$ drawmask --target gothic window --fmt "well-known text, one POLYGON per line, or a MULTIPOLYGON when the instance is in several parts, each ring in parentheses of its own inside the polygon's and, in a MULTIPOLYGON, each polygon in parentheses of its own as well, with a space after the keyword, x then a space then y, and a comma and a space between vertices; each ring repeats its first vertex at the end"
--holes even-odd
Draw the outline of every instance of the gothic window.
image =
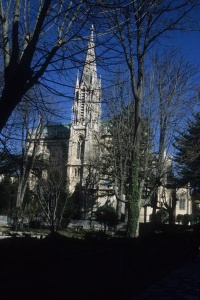
POLYGON ((181 197, 179 201, 179 209, 181 210, 185 210, 185 198, 181 197))
POLYGON ((81 145, 80 147, 80 141, 78 141, 77 146, 77 159, 81 158, 80 157, 80 149, 81 145))
POLYGON ((75 111, 74 116, 74 120, 76 124, 77 122, 77 111, 75 111))
POLYGON ((77 159, 83 159, 84 157, 84 140, 82 136, 80 136, 77 144, 77 159))

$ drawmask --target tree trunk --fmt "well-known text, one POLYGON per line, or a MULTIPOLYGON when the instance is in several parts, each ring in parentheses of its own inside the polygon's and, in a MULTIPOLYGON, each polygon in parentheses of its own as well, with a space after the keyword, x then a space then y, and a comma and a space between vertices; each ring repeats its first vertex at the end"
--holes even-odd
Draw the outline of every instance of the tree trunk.
POLYGON ((169 214, 169 224, 175 224, 175 217, 176 201, 176 191, 174 188, 171 193, 172 200, 171 207, 170 206, 168 212, 169 214))
POLYGON ((152 212, 151 221, 154 222, 155 221, 157 206, 158 208, 158 189, 157 191, 158 187, 155 192, 155 195, 153 197, 153 202, 152 207, 153 205, 152 212))
MULTIPOLYGON (((3 128, 8 120, 17 104, 20 102, 22 96, 21 95, 19 92, 19 86, 17 90, 16 84, 13 82, 12 86, 7 87, 12 90, 8 91, 7 90, 6 88, 4 89, 0 98, 0 133, 3 128)), ((18 80, 12 80, 16 82, 18 80)))
POLYGON ((107 226, 104 222, 104 232, 106 235, 107 230, 107 226))
POLYGON ((122 207, 122 203, 118 198, 116 210, 120 221, 121 221, 121 213, 122 207))
POLYGON ((55 233, 55 227, 54 222, 53 222, 50 227, 51 236, 52 235, 55 233))
POLYGON ((138 179, 139 181, 139 156, 136 150, 134 152, 131 170, 131 180, 129 189, 128 202, 128 208, 129 208, 128 212, 128 216, 127 233, 128 237, 135 237, 139 236, 139 223, 140 205, 140 201, 139 184, 138 179))

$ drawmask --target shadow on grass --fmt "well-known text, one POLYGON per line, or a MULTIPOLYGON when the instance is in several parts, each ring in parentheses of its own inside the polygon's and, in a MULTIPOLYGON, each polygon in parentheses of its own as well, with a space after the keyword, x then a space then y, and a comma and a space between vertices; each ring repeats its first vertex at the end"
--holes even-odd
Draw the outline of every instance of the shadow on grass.
POLYGON ((121 299, 119 295, 135 294, 154 280, 168 272, 189 257, 191 249, 191 234, 188 232, 171 234, 167 233, 158 234, 136 239, 116 238, 105 238, 97 239, 92 237, 83 240, 56 235, 40 240, 28 237, 22 238, 12 238, 0 241, 0 255, 1 261, 0 284, 1 298, 7 300, 15 298, 16 299, 41 300, 50 299, 96 299, 121 299))

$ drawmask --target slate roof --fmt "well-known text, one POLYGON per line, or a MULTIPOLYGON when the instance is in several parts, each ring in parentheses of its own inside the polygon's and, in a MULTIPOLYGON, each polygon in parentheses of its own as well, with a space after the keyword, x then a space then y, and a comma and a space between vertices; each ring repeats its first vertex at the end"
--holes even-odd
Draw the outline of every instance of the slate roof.
POLYGON ((70 135, 70 124, 49 124, 45 126, 43 131, 43 135, 45 139, 69 139, 70 135))

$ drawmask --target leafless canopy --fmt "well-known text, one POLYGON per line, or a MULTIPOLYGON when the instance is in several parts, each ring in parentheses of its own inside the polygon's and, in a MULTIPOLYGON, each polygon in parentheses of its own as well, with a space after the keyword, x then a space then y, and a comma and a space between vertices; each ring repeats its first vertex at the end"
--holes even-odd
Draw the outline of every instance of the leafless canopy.
POLYGON ((59 89, 54 87, 60 83, 59 76, 59 72, 64 71, 70 67, 76 53, 80 52, 80 48, 77 47, 76 43, 80 35, 83 35, 82 29, 87 19, 91 6, 82 0, 68 1, 61 0, 57 1, 47 0, 38 0, 33 1, 29 0, 0 0, 0 27, 1 32, 0 45, 3 55, 4 60, 1 64, 3 77, 0 100, 0 129, 1 131, 15 107, 21 100, 24 95, 36 84, 40 83, 51 91, 59 93, 59 89))

